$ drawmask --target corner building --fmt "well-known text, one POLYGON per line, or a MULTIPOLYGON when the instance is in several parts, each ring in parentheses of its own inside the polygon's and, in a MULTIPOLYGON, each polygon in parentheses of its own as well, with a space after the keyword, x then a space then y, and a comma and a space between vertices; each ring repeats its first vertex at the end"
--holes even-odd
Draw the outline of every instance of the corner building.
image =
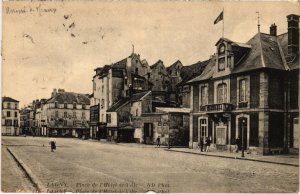
POLYGON ((236 138, 239 138, 245 149, 249 152, 260 154, 269 154, 291 152, 298 152, 299 146, 299 123, 299 16, 292 14, 287 16, 288 24, 288 32, 277 36, 277 26, 273 23, 270 28, 270 34, 267 34, 259 32, 246 43, 238 43, 223 37, 215 44, 216 48, 216 53, 211 59, 201 74, 186 83, 190 88, 190 99, 192 112, 190 115, 190 123, 189 148, 196 148, 200 138, 211 138, 213 149, 226 150, 233 150, 236 138))

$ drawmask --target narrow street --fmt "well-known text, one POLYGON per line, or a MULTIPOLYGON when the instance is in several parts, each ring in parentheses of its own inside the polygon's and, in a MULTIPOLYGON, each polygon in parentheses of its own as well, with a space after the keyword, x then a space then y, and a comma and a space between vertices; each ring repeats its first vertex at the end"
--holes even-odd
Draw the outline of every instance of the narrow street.
POLYGON ((6 146, 10 148, 31 170, 47 190, 47 192, 143 192, 149 191, 162 192, 298 192, 298 177, 299 168, 297 167, 247 161, 211 157, 173 152, 168 152, 161 148, 138 146, 129 146, 75 139, 57 139, 57 150, 51 153, 48 141, 50 138, 34 137, 2 137, 2 187, 2 191, 16 192, 25 188, 20 187, 20 183, 27 185, 24 177, 20 170, 17 179, 10 171, 17 171, 18 169, 15 162, 6 150, 6 146))

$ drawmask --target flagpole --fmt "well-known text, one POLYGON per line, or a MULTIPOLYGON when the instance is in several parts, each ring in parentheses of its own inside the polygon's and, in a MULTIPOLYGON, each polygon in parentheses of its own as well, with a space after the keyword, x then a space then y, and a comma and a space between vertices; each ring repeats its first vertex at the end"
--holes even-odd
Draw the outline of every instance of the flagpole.
POLYGON ((222 36, 224 39, 224 18, 225 20, 224 13, 224 6, 223 8, 223 25, 222 36))

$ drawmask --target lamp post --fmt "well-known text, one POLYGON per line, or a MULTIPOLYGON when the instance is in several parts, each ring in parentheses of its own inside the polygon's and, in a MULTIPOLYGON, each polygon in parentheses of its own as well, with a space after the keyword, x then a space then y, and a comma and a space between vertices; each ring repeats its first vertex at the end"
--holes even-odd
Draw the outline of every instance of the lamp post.
POLYGON ((241 157, 245 157, 244 154, 244 125, 245 121, 246 120, 242 119, 242 127, 241 125, 242 129, 242 138, 241 136, 242 142, 242 153, 241 157))

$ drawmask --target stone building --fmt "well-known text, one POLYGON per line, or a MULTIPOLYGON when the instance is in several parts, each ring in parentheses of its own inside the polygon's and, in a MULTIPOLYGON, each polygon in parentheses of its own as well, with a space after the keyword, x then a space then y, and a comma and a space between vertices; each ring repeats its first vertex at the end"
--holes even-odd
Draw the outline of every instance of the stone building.
POLYGON ((99 138, 107 139, 107 110, 114 106, 120 99, 124 98, 128 98, 134 94, 140 92, 147 91, 151 89, 152 85, 149 81, 150 75, 150 68, 146 60, 141 60, 139 54, 132 53, 131 55, 122 60, 117 62, 110 65, 106 65, 103 67, 95 69, 95 75, 93 78, 93 92, 91 100, 91 105, 93 108, 93 112, 96 107, 99 103, 99 121, 97 125, 97 121, 90 124, 90 130, 94 131, 93 134, 99 133, 99 138))
POLYGON ((19 101, 16 100, 12 98, 3 96, 5 97, 2 97, 2 119, 1 124, 2 122, 1 129, 1 134, 4 135, 19 135, 21 134, 20 127, 20 116, 19 105, 19 101))
POLYGON ((214 149, 231 150, 236 138, 240 139, 244 148, 250 152, 265 154, 285 152, 298 150, 299 131, 299 19, 299 15, 287 15, 288 23, 288 32, 277 36, 275 23, 271 25, 269 34, 259 32, 255 35, 246 43, 238 43, 226 38, 220 38, 215 45, 216 47, 216 55, 210 59, 202 74, 185 83, 190 89, 190 105, 192 112, 190 115, 190 140, 189 144, 190 148, 196 148, 200 138, 211 138, 214 149))
POLYGON ((42 104, 41 109, 41 135, 53 136, 64 137, 88 137, 90 132, 88 124, 90 117, 90 102, 88 94, 80 94, 71 92, 67 92, 62 89, 54 89, 52 93, 51 98, 47 100, 42 104))
POLYGON ((183 65, 180 60, 178 60, 170 66, 166 68, 169 76, 170 82, 169 99, 170 101, 175 102, 177 103, 179 98, 177 90, 177 84, 179 84, 182 80, 180 73, 183 66, 183 65))

